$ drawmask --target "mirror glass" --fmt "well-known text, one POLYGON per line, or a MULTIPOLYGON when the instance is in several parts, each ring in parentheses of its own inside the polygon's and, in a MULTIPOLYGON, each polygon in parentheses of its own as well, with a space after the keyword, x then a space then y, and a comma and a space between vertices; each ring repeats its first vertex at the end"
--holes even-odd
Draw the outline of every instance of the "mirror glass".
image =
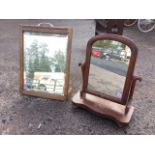
POLYGON ((68 35, 58 34, 52 34, 36 32, 24 32, 23 36, 24 60, 24 90, 29 91, 41 92, 48 93, 56 95, 64 95, 65 76, 66 68, 66 62, 68 35))
POLYGON ((117 41, 111 40, 98 40, 93 44, 92 49, 90 64, 89 74, 88 83, 88 89, 89 91, 101 94, 105 94, 111 96, 121 99, 123 91, 129 64, 131 56, 131 51, 129 47, 122 43, 117 41))

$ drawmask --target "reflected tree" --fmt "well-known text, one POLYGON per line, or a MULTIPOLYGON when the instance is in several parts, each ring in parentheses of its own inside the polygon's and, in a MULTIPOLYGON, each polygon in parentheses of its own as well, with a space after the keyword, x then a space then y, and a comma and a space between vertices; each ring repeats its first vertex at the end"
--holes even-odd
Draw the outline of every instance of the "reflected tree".
POLYGON ((48 51, 49 53, 48 46, 46 43, 42 43, 39 47, 39 52, 38 52, 40 55, 40 57, 39 70, 36 71, 47 72, 51 72, 51 67, 50 67, 52 63, 51 59, 47 56, 48 51))
POLYGON ((52 68, 54 68, 54 72, 65 72, 65 54, 61 51, 55 51, 55 54, 54 51, 52 51, 54 54, 52 57, 48 55, 49 51, 48 46, 46 43, 41 43, 36 40, 34 40, 30 46, 30 47, 25 49, 24 56, 25 61, 24 68, 24 69, 26 73, 26 78, 27 84, 28 82, 31 88, 34 77, 34 73, 37 72, 52 72, 52 68))
POLYGON ((26 69, 26 76, 28 80, 29 78, 30 82, 33 78, 34 76, 34 73, 37 67, 38 67, 39 61, 39 57, 38 52, 37 52, 39 48, 38 43, 38 41, 36 40, 34 40, 30 47, 31 48, 26 48, 25 51, 26 54, 25 59, 26 59, 25 66, 27 66, 26 69))
POLYGON ((26 72, 26 78, 29 79, 29 80, 31 83, 34 77, 34 72, 49 72, 51 71, 50 67, 51 63, 47 55, 47 54, 49 51, 47 47, 49 46, 45 43, 38 43, 38 41, 36 40, 34 40, 31 45, 30 48, 26 48, 25 51, 24 60, 25 58, 25 63, 24 68, 26 72))
POLYGON ((55 65, 55 69, 56 67, 55 71, 58 72, 65 72, 65 62, 66 64, 65 60, 65 56, 63 52, 59 50, 60 51, 55 51, 54 57, 55 65))

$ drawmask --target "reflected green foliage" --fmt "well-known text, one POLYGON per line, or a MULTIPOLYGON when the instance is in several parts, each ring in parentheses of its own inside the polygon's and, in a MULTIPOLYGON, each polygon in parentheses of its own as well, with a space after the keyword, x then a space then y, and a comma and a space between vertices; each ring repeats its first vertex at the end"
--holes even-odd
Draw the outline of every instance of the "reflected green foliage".
POLYGON ((105 48, 106 47, 116 49, 120 49, 120 48, 124 49, 125 47, 126 46, 122 43, 117 41, 109 40, 100 40, 96 41, 93 45, 93 47, 105 48))
POLYGON ((52 52, 54 53, 53 57, 51 57, 47 54, 49 53, 48 46, 46 43, 40 43, 36 40, 34 40, 30 47, 25 49, 24 56, 25 61, 24 68, 24 69, 26 73, 26 79, 27 79, 30 86, 34 78, 34 73, 37 72, 51 72, 53 71, 52 68, 54 68, 54 73, 55 72, 64 72, 65 70, 65 56, 63 52, 61 51, 55 51, 55 54, 53 50, 52 52))
POLYGON ((59 51, 55 51, 54 57, 56 65, 56 72, 65 72, 65 57, 63 53, 64 52, 59 51))
POLYGON ((26 48, 25 51, 25 56, 24 56, 26 60, 26 63, 24 69, 25 67, 26 74, 28 79, 33 79, 34 75, 34 72, 45 71, 45 72, 49 72, 51 71, 50 66, 51 65, 49 59, 46 55, 49 51, 47 47, 47 45, 48 44, 44 43, 39 44, 37 40, 34 40, 30 47, 31 48, 26 48))

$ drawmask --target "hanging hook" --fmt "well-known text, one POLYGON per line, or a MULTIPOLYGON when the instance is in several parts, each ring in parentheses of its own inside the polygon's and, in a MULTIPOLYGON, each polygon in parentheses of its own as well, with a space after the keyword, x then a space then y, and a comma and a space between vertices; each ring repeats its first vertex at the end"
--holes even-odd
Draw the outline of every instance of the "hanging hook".
POLYGON ((50 23, 40 23, 36 26, 45 26, 54 27, 54 25, 50 23))

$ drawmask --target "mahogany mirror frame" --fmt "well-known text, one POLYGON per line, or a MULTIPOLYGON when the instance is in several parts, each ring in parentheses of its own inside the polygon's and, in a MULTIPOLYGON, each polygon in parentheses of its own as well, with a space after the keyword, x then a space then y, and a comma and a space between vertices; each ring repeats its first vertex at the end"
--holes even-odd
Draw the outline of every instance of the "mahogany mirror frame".
POLYGON ((85 109, 98 115, 99 116, 110 119, 116 122, 119 127, 122 127, 127 125, 130 121, 132 117, 134 111, 134 107, 131 104, 134 91, 136 83, 137 80, 141 81, 143 79, 137 76, 134 76, 134 70, 137 58, 138 50, 136 46, 133 41, 126 37, 121 35, 116 34, 104 33, 105 34, 98 35, 90 39, 87 44, 85 61, 83 64, 79 63, 79 66, 81 66, 82 76, 83 81, 82 88, 82 89, 77 92, 72 98, 72 102, 76 107, 80 107, 85 109), (88 87, 89 74, 91 57, 92 53, 92 44, 99 40, 112 40, 120 42, 128 46, 131 50, 131 57, 129 63, 125 82, 122 97, 121 99, 105 94, 104 93, 104 92, 100 93, 93 90, 89 90, 88 87))
POLYGON ((132 98, 135 85, 135 82, 133 81, 140 80, 142 79, 138 77, 134 77, 134 70, 136 62, 138 51, 137 47, 136 46, 132 40, 124 36, 116 34, 104 33, 105 34, 98 35, 90 39, 87 44, 86 52, 86 56, 84 64, 78 64, 81 65, 83 82, 82 89, 80 93, 82 97, 85 93, 87 93, 101 97, 105 99, 111 100, 111 101, 126 105, 132 98), (113 96, 108 95, 103 92, 101 94, 97 92, 93 91, 90 91, 88 88, 88 84, 89 74, 90 64, 92 49, 92 44, 99 40, 112 40, 120 42, 128 46, 131 50, 131 57, 130 59, 128 68, 125 82, 123 91, 122 98, 120 99, 113 96))
POLYGON ((34 96, 45 98, 61 100, 67 100, 69 93, 70 90, 69 85, 70 66, 71 56, 72 37, 73 30, 71 29, 73 28, 54 27, 48 26, 49 27, 45 26, 37 25, 38 26, 32 25, 20 25, 20 48, 19 52, 20 58, 19 64, 20 64, 20 84, 20 91, 21 95, 34 96), (68 37, 67 45, 66 64, 65 71, 66 75, 65 78, 64 91, 64 95, 56 95, 48 93, 38 92, 24 90, 24 32, 33 32, 53 34, 60 34, 67 35, 68 37))

